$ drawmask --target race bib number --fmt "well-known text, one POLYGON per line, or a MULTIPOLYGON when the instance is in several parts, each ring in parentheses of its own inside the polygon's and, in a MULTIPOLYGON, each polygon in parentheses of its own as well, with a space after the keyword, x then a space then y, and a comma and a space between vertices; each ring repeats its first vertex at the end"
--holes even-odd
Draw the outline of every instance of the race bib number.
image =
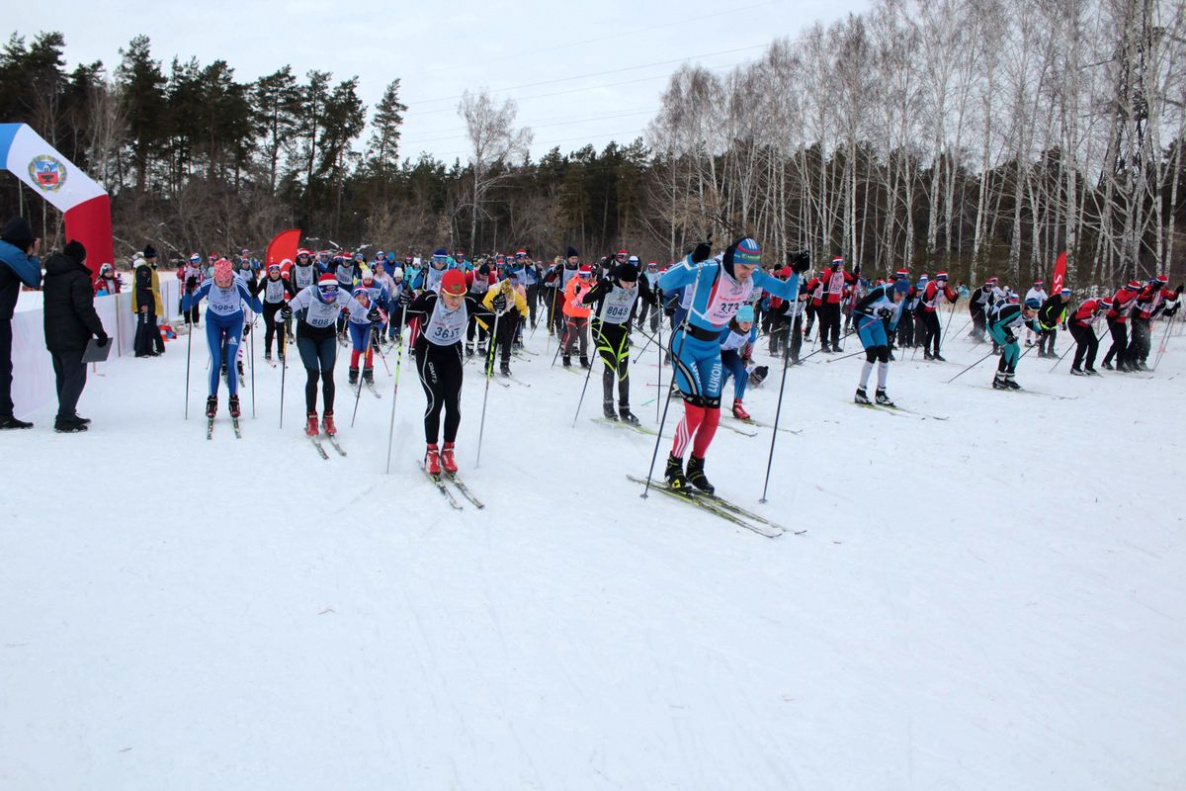
POLYGON ((752 280, 747 280, 743 283, 737 281, 731 277, 722 269, 715 284, 708 304, 703 314, 704 318, 714 326, 723 327, 734 317, 741 306, 749 302, 753 288, 752 280))

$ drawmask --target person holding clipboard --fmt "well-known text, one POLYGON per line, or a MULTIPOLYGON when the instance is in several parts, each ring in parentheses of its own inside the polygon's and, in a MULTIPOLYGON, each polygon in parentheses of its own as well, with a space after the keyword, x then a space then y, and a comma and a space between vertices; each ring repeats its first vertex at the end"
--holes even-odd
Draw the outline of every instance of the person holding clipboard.
POLYGON ((109 340, 93 304, 94 296, 91 271, 84 264, 86 253, 84 246, 77 241, 70 241, 62 252, 51 255, 45 262, 46 271, 43 287, 44 335, 54 368, 59 406, 54 428, 58 433, 75 433, 88 430, 90 420, 77 415, 76 407, 87 380, 86 363, 92 359, 105 359, 109 340), (100 353, 87 358, 87 351, 100 353), (88 351, 88 342, 93 348, 88 351))

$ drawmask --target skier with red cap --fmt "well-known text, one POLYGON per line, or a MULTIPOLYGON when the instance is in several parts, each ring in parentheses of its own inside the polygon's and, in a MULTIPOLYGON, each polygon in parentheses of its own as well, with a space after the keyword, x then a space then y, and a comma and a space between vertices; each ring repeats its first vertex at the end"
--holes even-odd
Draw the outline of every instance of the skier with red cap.
POLYGON ((469 294, 464 273, 459 268, 445 271, 438 285, 438 291, 426 290, 413 300, 409 290, 401 292, 400 300, 407 316, 415 322, 412 339, 412 347, 418 375, 427 399, 424 423, 426 442, 424 469, 431 477, 439 477, 443 471, 449 475, 456 474, 455 443, 460 421, 460 395, 463 379, 463 337, 471 314, 488 323, 493 322, 495 314, 508 310, 508 300, 501 293, 492 300, 494 312, 488 309, 473 295, 469 294), (444 413, 444 445, 440 446, 442 413, 444 413))
POLYGON ((937 313, 939 302, 943 300, 953 304, 958 300, 958 294, 948 283, 948 273, 940 272, 925 288, 920 299, 919 316, 922 320, 924 359, 943 362, 946 360, 940 355, 941 324, 937 313))

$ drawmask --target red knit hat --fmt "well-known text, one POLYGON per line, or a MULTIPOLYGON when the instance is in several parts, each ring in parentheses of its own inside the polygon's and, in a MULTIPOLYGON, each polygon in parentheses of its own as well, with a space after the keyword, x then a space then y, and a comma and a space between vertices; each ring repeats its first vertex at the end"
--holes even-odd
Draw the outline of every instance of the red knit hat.
POLYGON ((461 296, 465 294, 467 290, 464 274, 458 269, 450 269, 444 273, 441 281, 440 290, 442 294, 447 294, 455 296, 461 296))

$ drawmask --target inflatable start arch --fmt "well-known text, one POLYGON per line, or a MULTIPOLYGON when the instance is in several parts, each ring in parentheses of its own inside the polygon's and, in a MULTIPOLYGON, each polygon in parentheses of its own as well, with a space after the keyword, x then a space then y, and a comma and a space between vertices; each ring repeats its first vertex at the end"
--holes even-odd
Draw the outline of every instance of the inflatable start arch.
POLYGON ((87 266, 96 272, 102 263, 114 263, 113 239, 109 196, 105 190, 52 147, 26 124, 0 124, 0 166, 9 171, 64 214, 67 240, 81 241, 87 251, 87 266))

